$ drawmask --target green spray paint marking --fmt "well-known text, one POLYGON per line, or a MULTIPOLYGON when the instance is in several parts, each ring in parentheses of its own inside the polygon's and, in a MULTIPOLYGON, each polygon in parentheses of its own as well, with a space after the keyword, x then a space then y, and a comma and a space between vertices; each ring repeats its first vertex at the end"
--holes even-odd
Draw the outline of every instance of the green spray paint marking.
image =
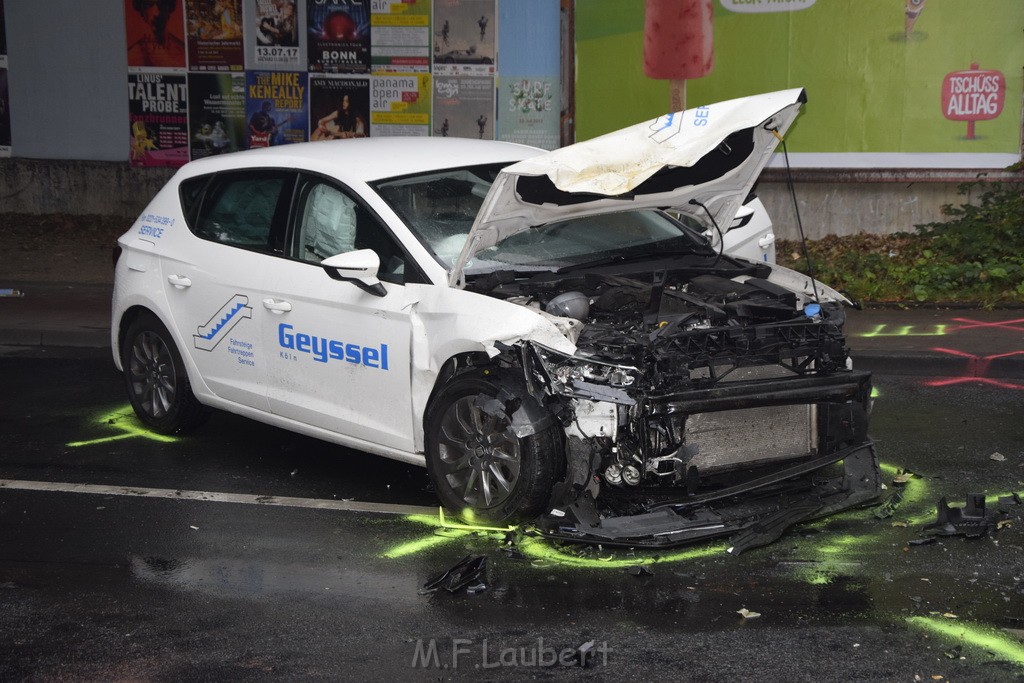
POLYGON ((908 618, 907 622, 916 627, 946 636, 958 641, 990 651, 1003 658, 1016 664, 1024 666, 1024 645, 992 628, 962 622, 919 616, 908 618))
POLYGON ((393 559, 418 553, 448 542, 455 539, 469 535, 469 531, 463 531, 449 535, 440 535, 430 536, 401 544, 384 553, 383 557, 393 559))
POLYGON ((926 336, 946 336, 946 330, 949 325, 945 324, 938 324, 934 325, 935 331, 931 332, 924 331, 918 332, 914 332, 914 325, 907 325, 899 327, 897 331, 890 332, 886 332, 887 324, 878 324, 875 329, 869 332, 864 332, 857 335, 865 338, 884 337, 926 336))
MULTIPOLYGON (((726 546, 721 544, 667 553, 655 551, 636 551, 636 556, 618 560, 609 550, 607 557, 596 558, 577 555, 554 547, 546 539, 526 537, 515 546, 523 554, 536 560, 580 568, 609 569, 620 569, 641 565, 661 564, 691 560, 724 553, 726 546)), ((448 520, 441 511, 437 517, 430 515, 411 515, 404 517, 407 521, 434 527, 433 535, 400 544, 383 553, 383 557, 391 559, 411 555, 475 533, 492 537, 499 542, 507 532, 512 531, 516 527, 496 527, 462 524, 448 520)))
POLYGON ((122 432, 116 435, 89 440, 69 442, 65 446, 74 448, 101 444, 131 438, 144 438, 163 443, 173 443, 179 440, 175 437, 159 434, 146 428, 139 422, 130 406, 126 406, 100 416, 95 420, 99 424, 122 432))

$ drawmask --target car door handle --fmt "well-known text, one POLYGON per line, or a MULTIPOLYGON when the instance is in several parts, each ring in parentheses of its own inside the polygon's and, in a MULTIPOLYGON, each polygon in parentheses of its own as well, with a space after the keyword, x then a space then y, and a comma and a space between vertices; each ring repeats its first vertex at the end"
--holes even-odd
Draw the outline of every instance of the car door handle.
POLYGON ((268 298, 263 300, 264 307, 276 314, 287 312, 292 310, 292 305, 286 301, 277 300, 268 298))
POLYGON ((189 277, 173 274, 168 276, 168 281, 176 288, 183 289, 191 286, 192 283, 189 277))

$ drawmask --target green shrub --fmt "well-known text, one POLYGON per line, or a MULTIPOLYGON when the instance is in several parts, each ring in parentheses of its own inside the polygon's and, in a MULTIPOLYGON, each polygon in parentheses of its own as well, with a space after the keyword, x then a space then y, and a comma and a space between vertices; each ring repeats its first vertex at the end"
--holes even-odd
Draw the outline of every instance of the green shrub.
MULTIPOLYGON (((831 236, 808 244, 816 277, 858 299, 869 301, 973 302, 985 306, 1007 302, 1024 303, 1024 183, 974 183, 960 185, 959 194, 969 197, 980 191, 974 200, 957 206, 945 205, 942 212, 950 220, 916 226, 916 234, 831 236)), ((805 272, 807 266, 798 253, 799 244, 782 242, 779 251, 779 263, 805 272)))

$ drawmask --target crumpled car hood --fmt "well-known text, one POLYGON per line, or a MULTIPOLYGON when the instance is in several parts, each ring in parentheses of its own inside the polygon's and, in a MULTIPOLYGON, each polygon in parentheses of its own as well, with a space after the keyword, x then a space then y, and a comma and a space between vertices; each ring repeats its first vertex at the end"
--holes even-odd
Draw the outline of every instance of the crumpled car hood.
POLYGON ((807 97, 803 89, 798 88, 731 100, 671 114, 519 162, 502 170, 484 200, 465 245, 451 271, 449 281, 452 286, 463 286, 465 266, 475 255, 513 235, 556 220, 642 208, 672 208, 700 216, 705 210, 690 202, 703 204, 719 226, 729 226, 779 141, 793 123, 807 97))

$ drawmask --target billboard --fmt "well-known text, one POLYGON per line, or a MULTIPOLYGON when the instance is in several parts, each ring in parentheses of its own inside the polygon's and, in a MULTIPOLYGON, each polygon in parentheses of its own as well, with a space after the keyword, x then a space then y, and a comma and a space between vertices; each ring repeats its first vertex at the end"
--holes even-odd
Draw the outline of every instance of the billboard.
MULTIPOLYGON (((785 0, 713 0, 713 68, 709 74, 685 82, 686 107, 793 87, 806 87, 809 101, 786 141, 795 165, 809 167, 877 167, 1002 168, 1020 159, 1022 81, 1024 5, 1020 0, 785 0)), ((646 77, 643 65, 644 0, 590 0, 576 4, 577 85, 576 89, 577 139, 585 139, 663 114, 669 108, 670 82, 646 77)))

